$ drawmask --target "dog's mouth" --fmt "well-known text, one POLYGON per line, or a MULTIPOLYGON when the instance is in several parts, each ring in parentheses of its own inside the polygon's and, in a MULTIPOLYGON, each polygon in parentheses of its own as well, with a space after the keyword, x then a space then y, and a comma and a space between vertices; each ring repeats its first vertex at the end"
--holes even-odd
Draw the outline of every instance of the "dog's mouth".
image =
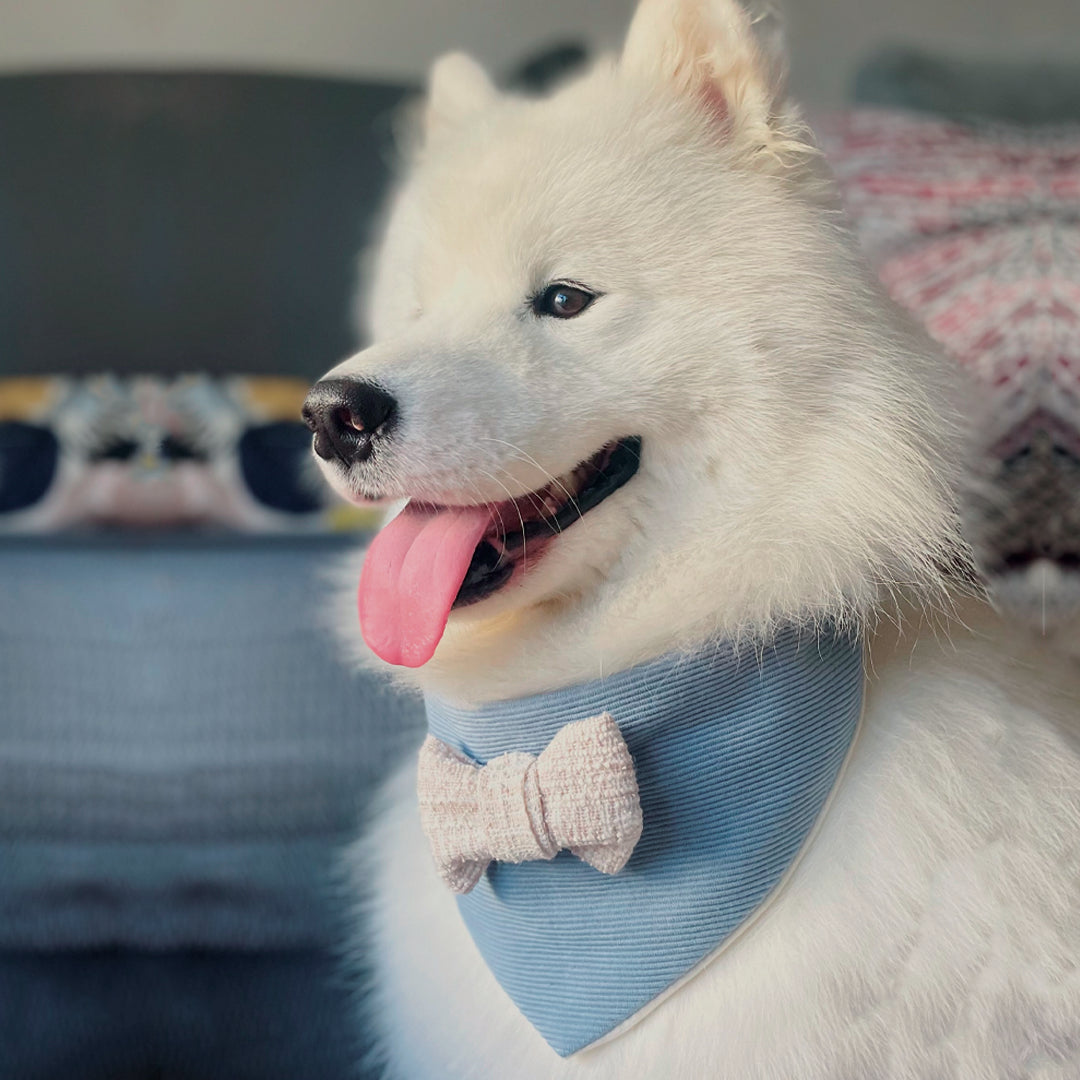
POLYGON ((464 506, 437 505, 413 500, 375 537, 366 556, 360 584, 359 609, 363 637, 376 654, 389 663, 416 668, 429 661, 441 639, 451 610, 484 601, 537 563, 549 543, 629 481, 638 470, 642 440, 635 436, 617 439, 561 477, 535 491, 500 503, 464 506))
POLYGON ((492 530, 477 546, 453 605, 456 609, 483 600, 507 583, 519 562, 539 555, 539 546, 561 533, 619 489, 636 473, 640 459, 641 438, 633 437, 610 443, 568 474, 553 481, 544 488, 513 500, 496 505, 492 530))

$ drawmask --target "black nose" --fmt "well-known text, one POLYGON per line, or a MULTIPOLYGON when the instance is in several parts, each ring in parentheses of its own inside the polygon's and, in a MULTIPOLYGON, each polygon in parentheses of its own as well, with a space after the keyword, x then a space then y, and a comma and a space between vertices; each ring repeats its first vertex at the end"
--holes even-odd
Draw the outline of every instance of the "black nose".
POLYGON ((376 384, 343 378, 320 380, 310 391, 302 409, 303 419, 314 434, 313 446, 319 457, 328 461, 337 459, 347 466, 367 459, 373 452, 375 441, 389 432, 397 416, 397 406, 394 398, 376 384))

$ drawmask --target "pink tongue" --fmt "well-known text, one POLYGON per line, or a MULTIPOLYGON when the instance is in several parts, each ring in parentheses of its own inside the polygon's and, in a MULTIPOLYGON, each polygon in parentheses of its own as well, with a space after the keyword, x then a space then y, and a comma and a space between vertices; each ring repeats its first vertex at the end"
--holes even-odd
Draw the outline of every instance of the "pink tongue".
POLYGON ((358 600, 361 628, 366 643, 384 662, 416 668, 430 660, 443 634, 453 603, 465 578, 475 550, 491 523, 491 509, 478 507, 442 509, 414 508, 411 504, 377 534, 367 551, 361 575, 358 600))

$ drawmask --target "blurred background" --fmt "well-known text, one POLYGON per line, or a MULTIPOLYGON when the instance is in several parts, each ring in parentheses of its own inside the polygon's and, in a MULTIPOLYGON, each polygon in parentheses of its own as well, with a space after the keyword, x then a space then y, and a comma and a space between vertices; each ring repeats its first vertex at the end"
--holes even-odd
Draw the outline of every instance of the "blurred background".
MULTIPOLYGON (((365 1035, 355 1003, 363 959, 345 964, 352 897, 336 867, 380 776, 419 740, 421 709, 346 664, 330 628, 337 593, 327 570, 360 544, 371 520, 334 502, 313 473, 298 410, 308 383, 362 343, 354 315, 358 251, 371 239, 394 162, 394 119, 440 51, 468 49, 511 88, 539 92, 590 54, 618 46, 634 0, 393 0, 0 0, 0 1080, 328 1080, 361 1074, 365 1035)), ((1071 0, 787 0, 793 90, 815 117, 868 254, 897 299, 921 317, 949 352, 997 395, 984 464, 1000 498, 984 509, 986 571, 1030 600, 1035 566, 1076 577, 1080 558, 1080 6, 1071 0)))
MULTIPOLYGON (((412 81, 420 80, 434 55, 450 48, 465 48, 497 71, 505 72, 539 49, 571 39, 599 49, 614 47, 622 38, 634 0, 550 0, 542 5, 506 0, 407 0, 382 4, 357 0, 210 0, 40 0, 30 5, 8 1, 2 5, 4 33, 0 45, 0 69, 5 71, 62 67, 178 67, 223 68, 412 81)), ((792 85, 798 97, 815 105, 834 106, 844 103, 857 65, 882 44, 918 45, 963 58, 1080 58, 1080 7, 1070 0, 909 0, 901 5, 878 0, 787 0, 778 6, 786 13, 793 44, 792 85)))

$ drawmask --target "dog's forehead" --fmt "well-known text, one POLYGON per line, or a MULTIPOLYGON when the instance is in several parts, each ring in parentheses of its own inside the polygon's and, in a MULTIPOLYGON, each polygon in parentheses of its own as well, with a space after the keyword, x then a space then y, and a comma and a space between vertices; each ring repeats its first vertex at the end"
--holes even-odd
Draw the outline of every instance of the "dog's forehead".
POLYGON ((585 245, 598 254, 617 238, 613 231, 624 231, 643 219, 644 204, 659 184, 670 182, 673 128, 635 110, 632 103, 609 87, 603 90, 606 100, 600 108, 587 84, 543 101, 504 100, 422 157, 412 182, 425 234, 425 260, 429 263, 477 259, 496 276, 585 245))

